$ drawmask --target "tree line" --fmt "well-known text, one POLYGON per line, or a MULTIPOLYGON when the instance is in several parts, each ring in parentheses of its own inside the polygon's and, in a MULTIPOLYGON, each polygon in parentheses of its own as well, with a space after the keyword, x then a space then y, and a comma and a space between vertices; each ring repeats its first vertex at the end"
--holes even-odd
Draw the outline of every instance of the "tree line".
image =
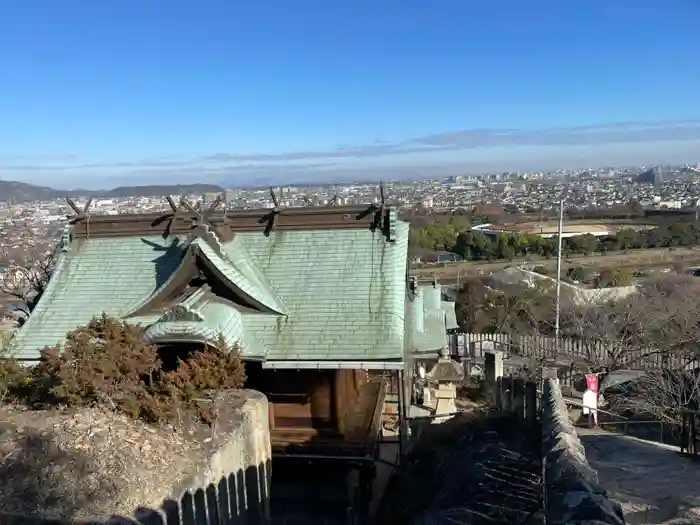
MULTIPOLYGON (((507 260, 532 256, 548 258, 557 255, 558 243, 557 237, 544 238, 537 234, 525 233, 505 233, 494 235, 489 235, 470 229, 468 218, 457 216, 445 221, 411 231, 411 245, 416 248, 435 250, 443 250, 453 252, 468 260, 507 260)), ((590 254, 653 248, 668 248, 700 245, 700 224, 692 222, 676 222, 645 229, 623 228, 611 235, 600 237, 587 234, 562 239, 562 251, 564 256, 580 254, 586 255, 590 254)))

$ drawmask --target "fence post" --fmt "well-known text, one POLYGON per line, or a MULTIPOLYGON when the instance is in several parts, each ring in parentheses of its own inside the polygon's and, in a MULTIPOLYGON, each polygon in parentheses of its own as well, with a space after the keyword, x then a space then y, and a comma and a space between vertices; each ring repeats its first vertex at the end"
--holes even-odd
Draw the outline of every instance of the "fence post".
POLYGON ((513 403, 512 401, 513 381, 512 377, 502 377, 502 385, 503 389, 502 396, 502 407, 504 413, 509 413, 512 411, 513 403))
POLYGON ((533 381, 528 381, 525 386, 525 406, 526 418, 531 421, 536 421, 538 413, 537 400, 537 384, 533 381))
POLYGON ((496 379, 503 376, 503 353, 496 351, 486 353, 484 357, 484 374, 487 388, 492 391, 496 387, 496 379))
POLYGON ((525 383, 524 379, 520 377, 516 377, 513 381, 512 393, 512 407, 514 412, 519 418, 523 418, 525 415, 525 383))
POLYGON ((504 378, 500 377, 496 379, 495 398, 495 405, 498 411, 501 412, 503 411, 503 406, 502 402, 503 396, 503 390, 504 386, 503 383, 503 379, 504 378))

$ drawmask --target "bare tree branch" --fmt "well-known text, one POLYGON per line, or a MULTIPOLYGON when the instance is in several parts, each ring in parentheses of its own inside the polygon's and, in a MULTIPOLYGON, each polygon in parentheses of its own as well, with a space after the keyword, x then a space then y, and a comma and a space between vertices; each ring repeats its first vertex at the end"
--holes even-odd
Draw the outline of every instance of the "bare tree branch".
POLYGON ((530 355, 533 368, 538 369, 547 361, 556 358, 556 350, 546 343, 551 342, 554 331, 555 303, 553 291, 546 283, 539 283, 531 288, 519 285, 505 285, 501 282, 497 286, 488 278, 474 278, 467 281, 456 300, 456 317, 464 333, 481 333, 502 334, 507 336, 509 353, 521 354, 520 341, 526 341, 529 351, 535 350, 535 356, 530 355), (533 344, 542 347, 533 348, 533 344))
POLYGON ((627 409, 640 414, 648 414, 661 421, 679 424, 682 420, 682 412, 686 410, 697 412, 700 405, 700 375, 694 370, 678 370, 666 369, 649 371, 644 375, 625 385, 611 399, 612 404, 618 409, 627 409))
POLYGON ((637 293, 620 300, 599 304, 571 304, 562 311, 562 336, 578 340, 587 351, 585 356, 590 365, 606 365, 610 371, 625 368, 679 367, 692 361, 698 357, 700 346, 700 290, 697 283, 690 278, 668 277, 662 280, 652 281, 640 287, 637 293))
POLYGON ((45 246, 36 245, 9 250, 2 257, 6 261, 7 267, 0 286, 0 292, 19 300, 18 310, 28 315, 32 310, 45 290, 55 266, 56 258, 55 248, 46 250, 45 246))
POLYGON ((634 368, 667 368, 684 369, 700 358, 700 279, 676 276, 666 276, 661 280, 650 281, 639 287, 638 292, 615 301, 600 302, 583 300, 579 297, 569 296, 563 288, 561 297, 560 340, 554 341, 555 307, 554 291, 546 288, 499 284, 497 289, 486 279, 471 279, 465 285, 456 301, 457 320, 465 333, 501 333, 509 336, 513 353, 518 353, 517 342, 521 337, 527 340, 528 353, 531 357, 535 354, 540 361, 573 361, 580 371, 595 371, 604 367, 611 371, 634 368))

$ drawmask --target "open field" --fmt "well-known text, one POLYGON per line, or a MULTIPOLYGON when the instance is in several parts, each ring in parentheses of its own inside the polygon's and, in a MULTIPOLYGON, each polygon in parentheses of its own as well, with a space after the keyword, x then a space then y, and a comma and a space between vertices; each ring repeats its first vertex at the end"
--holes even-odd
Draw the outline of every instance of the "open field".
MULTIPOLYGON (((655 227, 653 224, 647 224, 636 221, 628 220, 566 220, 563 226, 564 233, 575 234, 583 234, 593 232, 609 232, 611 235, 622 229, 629 229, 636 230, 649 229, 655 227)), ((555 234, 558 232, 558 221, 531 221, 518 223, 511 225, 506 225, 506 229, 526 233, 555 234)))
MULTIPOLYGON (((599 269, 610 268, 618 268, 641 269, 659 267, 669 267, 680 264, 686 266, 700 265, 700 247, 673 248, 661 248, 638 250, 632 250, 628 252, 609 252, 605 255, 600 254, 571 256, 563 260, 562 272, 573 266, 591 266, 599 269)), ((526 261, 522 260, 504 261, 467 261, 458 263, 427 265, 411 270, 411 275, 427 278, 435 277, 447 281, 472 275, 485 274, 500 270, 506 267, 524 263, 541 266, 553 271, 556 269, 556 258, 543 258, 531 257, 526 261)))

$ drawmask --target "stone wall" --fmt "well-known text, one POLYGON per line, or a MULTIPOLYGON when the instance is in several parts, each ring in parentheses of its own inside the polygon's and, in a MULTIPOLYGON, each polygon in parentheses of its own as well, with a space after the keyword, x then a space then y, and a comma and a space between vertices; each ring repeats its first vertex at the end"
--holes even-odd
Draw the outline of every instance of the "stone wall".
MULTIPOLYGON (((217 415, 215 423, 181 430, 170 442, 165 434, 174 431, 146 425, 118 415, 110 415, 104 432, 128 440, 127 446, 136 450, 122 462, 124 470, 118 470, 115 463, 105 463, 105 453, 125 454, 116 449, 114 439, 102 448, 74 433, 62 441, 58 428, 75 426, 76 415, 46 415, 53 429, 39 448, 0 464, 0 475, 12 479, 13 490, 0 494, 0 522, 10 524, 100 524, 115 523, 173 525, 265 524, 269 522, 269 498, 271 467, 268 406, 265 396, 255 391, 244 390, 219 393, 211 402, 217 415), (164 468, 161 472, 153 467, 156 456, 164 468)), ((95 422, 100 415, 80 413, 79 421, 89 420, 90 426, 85 436, 95 435, 99 430, 95 422)))
MULTIPOLYGON (((564 281, 560 282, 563 292, 569 292, 571 298, 578 304, 582 305, 589 304, 599 304, 614 300, 619 300, 634 294, 638 292, 638 287, 634 285, 628 286, 601 288, 589 288, 564 281)), ((536 282, 544 282, 552 285, 556 283, 556 279, 536 272, 516 267, 511 267, 513 273, 519 272, 522 276, 521 282, 524 282, 531 286, 536 282)))
POLYGON ((545 379, 541 399, 541 413, 543 470, 545 485, 544 493, 545 511, 548 525, 571 524, 625 525, 625 521, 621 507, 608 498, 606 491, 598 484, 597 473, 589 464, 586 458, 584 448, 569 418, 567 407, 556 379, 545 379))
POLYGON ((247 397, 243 403, 222 420, 216 420, 222 435, 210 447, 211 453, 204 464, 178 487, 172 490, 171 495, 157 511, 139 509, 134 514, 143 525, 178 525, 182 523, 201 525, 218 525, 222 523, 233 525, 254 525, 266 523, 269 519, 269 497, 271 474, 271 456, 269 426, 269 412, 267 400, 263 394, 253 391, 246 391, 247 397), (146 520, 147 515, 152 521, 146 520))

